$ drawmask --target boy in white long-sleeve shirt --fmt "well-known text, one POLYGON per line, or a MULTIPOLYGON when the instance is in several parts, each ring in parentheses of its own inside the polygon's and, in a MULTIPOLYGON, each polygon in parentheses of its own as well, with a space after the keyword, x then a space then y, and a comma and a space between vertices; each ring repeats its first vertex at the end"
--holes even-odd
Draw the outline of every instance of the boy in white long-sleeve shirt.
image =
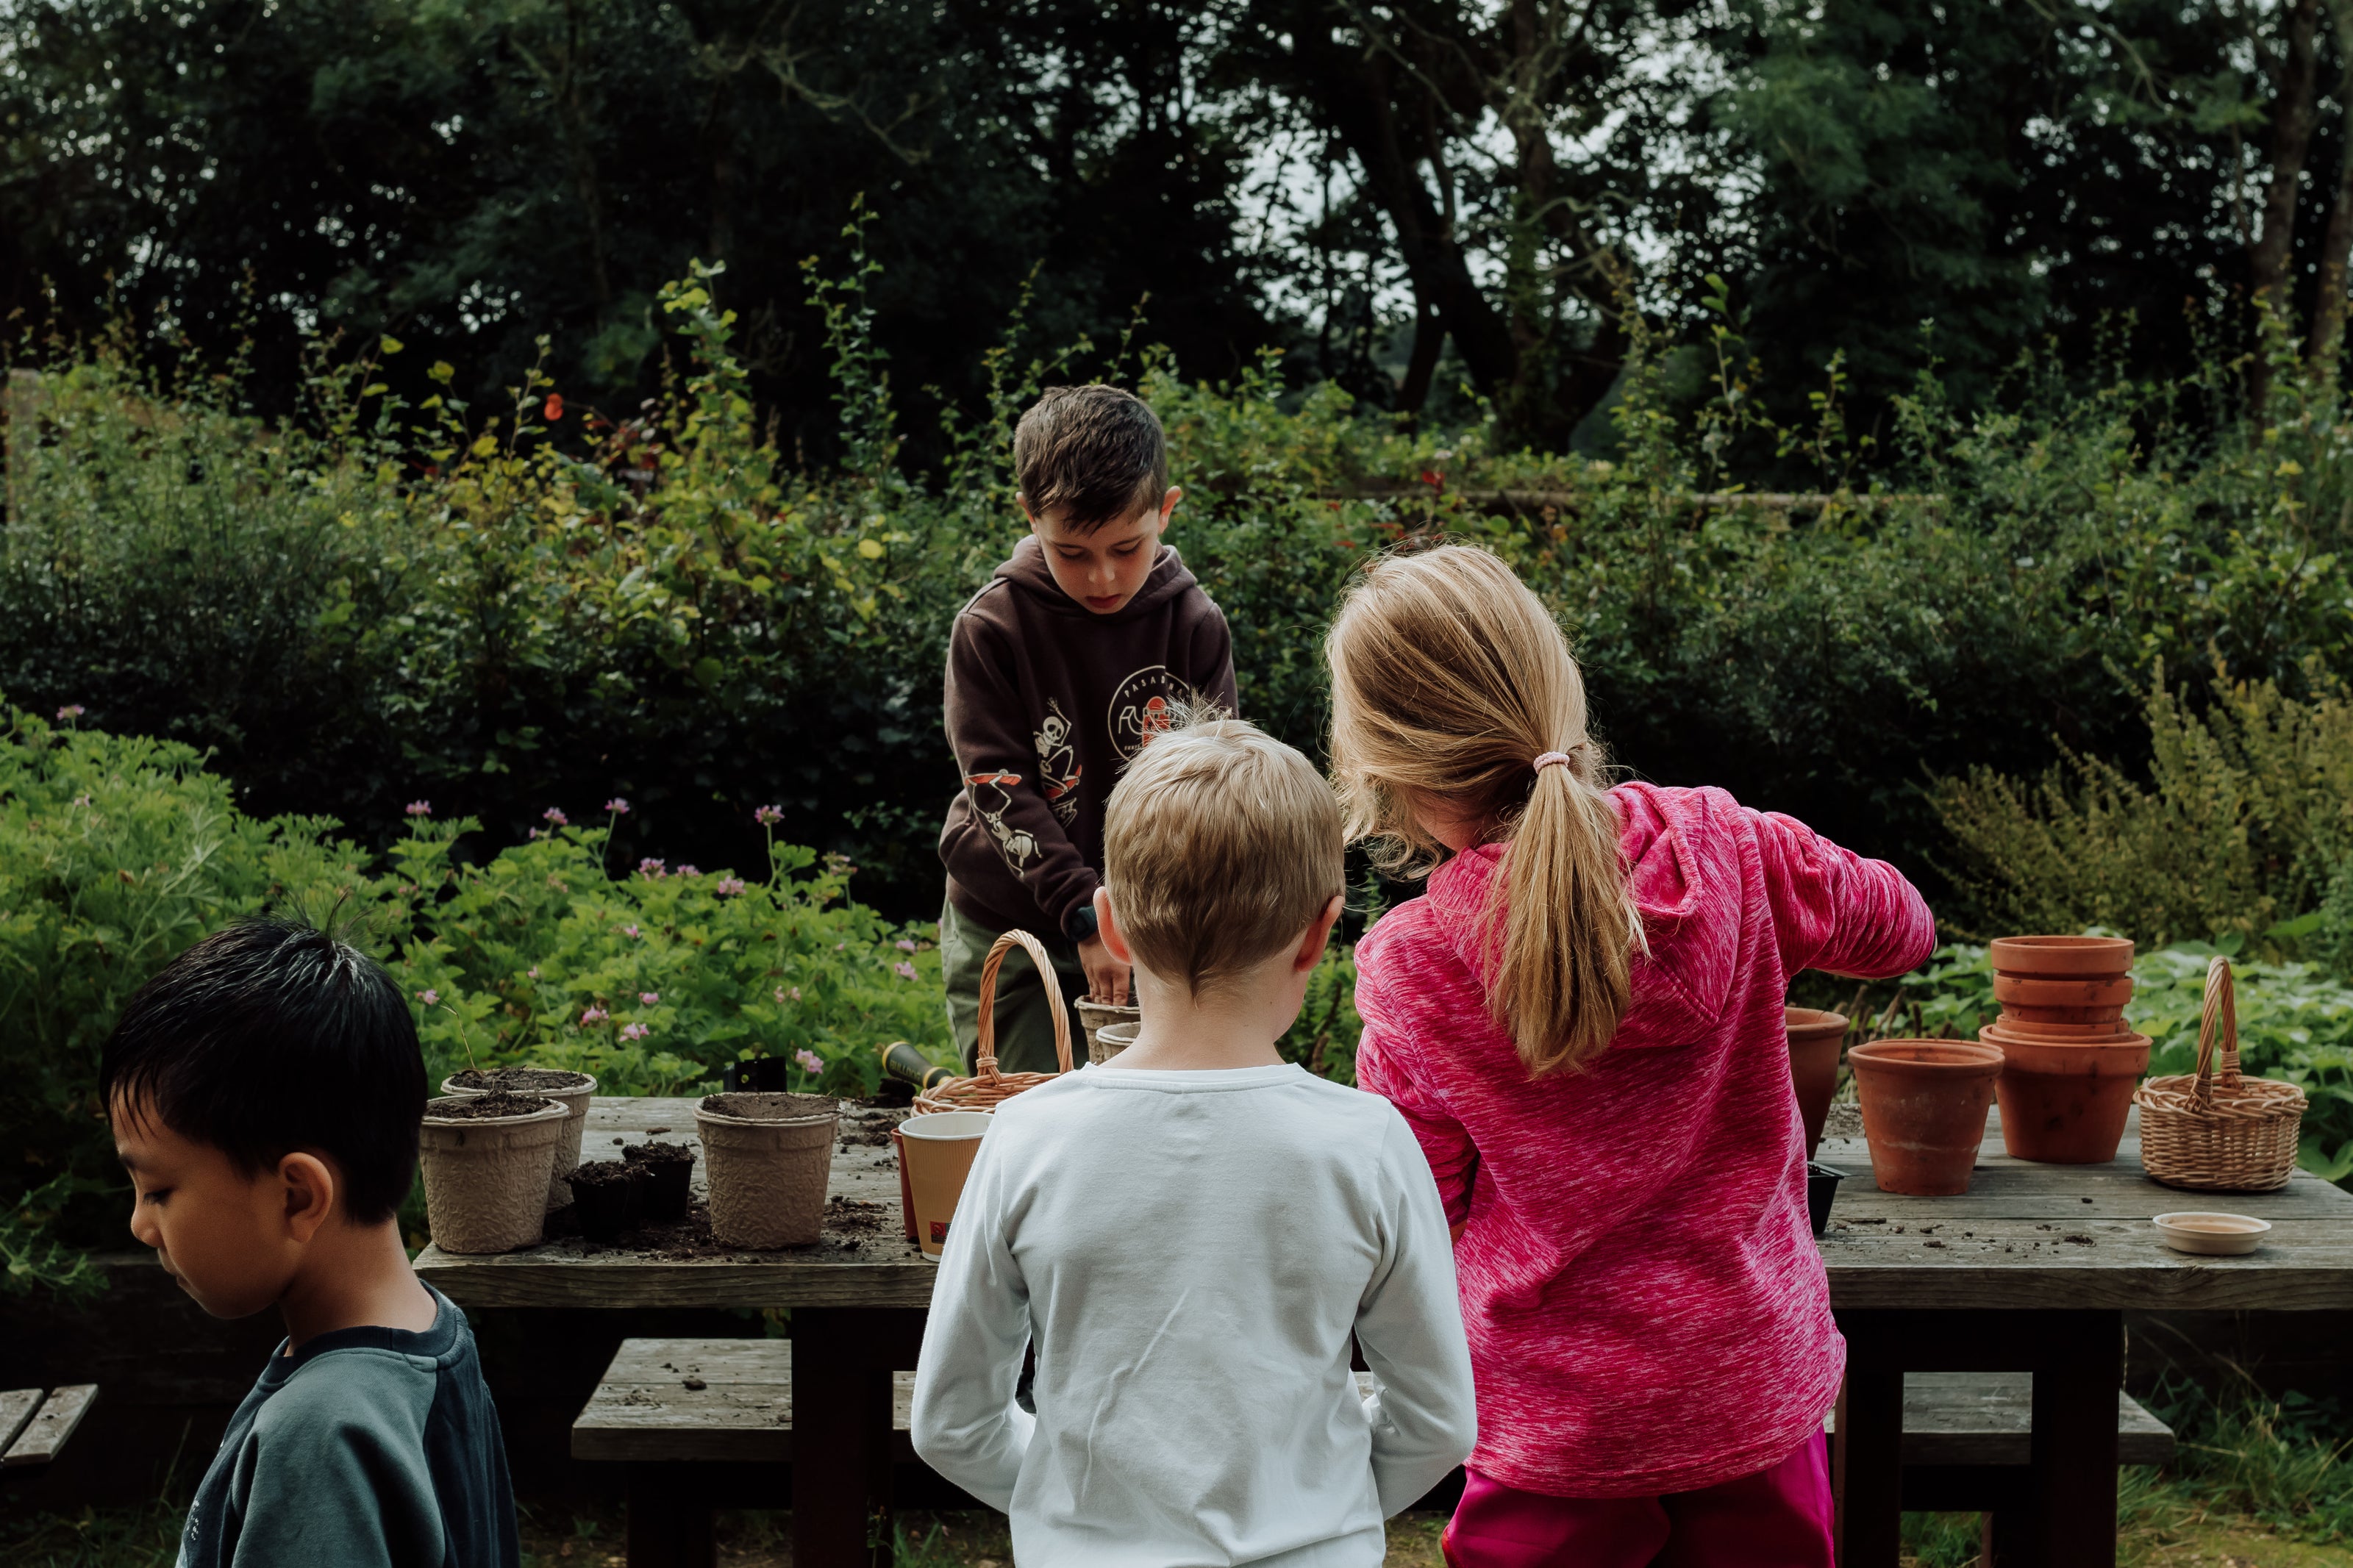
POLYGON ((1445 1220, 1426 1161, 1402 1118, 1384 1100, 1308 1075, 1276 1053, 1343 904, 1342 826, 1330 791, 1305 758, 1240 721, 1208 721, 1159 736, 1145 748, 1108 801, 1105 888, 1095 894, 1100 931, 1116 958, 1134 966, 1144 1025, 1115 1066, 1088 1068, 1003 1103, 973 1165, 942 1261, 916 1378, 914 1447, 939 1473, 1011 1517, 1014 1553, 1024 1568, 1281 1564, 1287 1568, 1368 1568, 1384 1561, 1384 1518, 1409 1505, 1466 1457, 1474 1442, 1473 1392, 1445 1220), (1035 1345, 1034 1420, 1014 1400, 1026 1345, 1035 1345), (1352 1334, 1379 1385, 1361 1401, 1350 1370, 1352 1334))

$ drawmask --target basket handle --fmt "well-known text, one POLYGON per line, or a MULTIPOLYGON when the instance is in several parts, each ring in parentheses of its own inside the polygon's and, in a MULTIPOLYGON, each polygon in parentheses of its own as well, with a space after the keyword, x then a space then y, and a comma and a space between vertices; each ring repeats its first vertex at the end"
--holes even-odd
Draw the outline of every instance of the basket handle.
POLYGON ((2200 1110, 2210 1109, 2214 1080, 2213 1058, 2219 1047, 2221 1057, 2220 1084, 2226 1090, 2235 1089, 2242 1080, 2236 1030, 2234 982, 2228 958, 2218 954, 2210 961, 2205 985, 2194 1100, 2200 1110))
POLYGON ((1042 942, 1026 931, 1013 930, 997 936, 985 960, 979 981, 976 1077, 995 1083, 1000 1079, 995 1051, 994 1007, 998 971, 1008 952, 1018 943, 1033 961, 1050 1001, 1059 1071, 1066 1074, 1073 1069, 1068 1007, 1062 995, 1060 977, 1042 942))

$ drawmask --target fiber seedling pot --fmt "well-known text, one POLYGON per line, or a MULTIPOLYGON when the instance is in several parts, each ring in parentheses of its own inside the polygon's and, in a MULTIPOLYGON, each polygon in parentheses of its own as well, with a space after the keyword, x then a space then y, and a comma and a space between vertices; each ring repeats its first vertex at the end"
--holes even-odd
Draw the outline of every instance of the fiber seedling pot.
POLYGON ((723 1246, 763 1250, 815 1244, 819 1239, 839 1105, 829 1096, 792 1093, 736 1092, 705 1096, 695 1113, 705 1158, 713 1237, 723 1246))
POLYGON ((1881 1190, 1911 1195, 1956 1195, 1967 1192, 2004 1057, 1999 1048, 1978 1042, 1916 1040, 1879 1040, 1851 1048, 1847 1060, 1855 1077, 1874 1177, 1881 1190))
POLYGON ((1997 939, 1989 946, 1989 962, 1997 974, 2059 979, 2121 977, 2129 972, 2136 949, 2130 939, 2062 935, 2029 935, 1997 939))
POLYGON ((551 1171, 562 1147, 568 1113, 562 1102, 544 1097, 498 1093, 445 1097, 428 1101, 418 1138, 429 1227, 435 1243, 452 1254, 494 1254, 533 1245, 542 1239, 551 1171))
POLYGON ((444 1096, 464 1096, 496 1091, 555 1099, 565 1106, 569 1119, 552 1173, 546 1199, 547 1210, 554 1211, 573 1200, 566 1178, 580 1161, 586 1116, 597 1082, 591 1075, 575 1071, 523 1067, 489 1070, 469 1068, 445 1079, 441 1087, 444 1096))
MULTIPOLYGON (((1092 1062, 1100 1063, 1107 1059, 1107 1055, 1099 1053, 1098 1032, 1106 1026, 1124 1025, 1133 1026, 1140 1020, 1140 1007, 1134 1005, 1115 1005, 1089 998, 1081 999, 1075 1005, 1086 1039, 1088 1058, 1092 1062)), ((1134 1037, 1132 1031, 1127 1038, 1131 1044, 1134 1037)))
POLYGON ((575 1167, 571 1179, 575 1211, 584 1239, 598 1243, 611 1243, 626 1232, 637 1229, 645 1222, 643 1197, 649 1184, 649 1168, 623 1161, 589 1162, 575 1167))
POLYGON ((1804 1130, 1806 1156, 1810 1161, 1819 1145, 1836 1086, 1841 1046, 1849 1024, 1845 1016, 1821 1010, 1789 1007, 1784 1009, 1792 1080, 1804 1130))
POLYGON ((625 1145, 621 1151, 624 1161, 645 1173, 643 1187, 644 1219, 647 1224, 666 1224, 683 1218, 691 1202, 691 1177, 696 1156, 683 1144, 649 1143, 625 1145))
POLYGON ((1092 1064, 1102 1065, 1109 1063, 1136 1040, 1140 1026, 1138 1022, 1107 1024, 1092 1034, 1089 1040, 1089 1057, 1092 1064))
POLYGON ((988 1111, 959 1110, 913 1115, 899 1126, 901 1155, 920 1246, 926 1259, 935 1262, 943 1252, 964 1184, 993 1116, 988 1111))
POLYGON ((2003 1053, 2005 1064, 1997 1086, 2005 1148, 2011 1156, 2034 1162, 2073 1164, 2100 1163, 2115 1160, 2126 1124, 2134 1091, 2149 1061, 2150 1042, 2146 1036, 2133 1035, 2119 1042, 2094 1044, 2048 1043, 1999 1037, 1992 1041, 2003 1053))

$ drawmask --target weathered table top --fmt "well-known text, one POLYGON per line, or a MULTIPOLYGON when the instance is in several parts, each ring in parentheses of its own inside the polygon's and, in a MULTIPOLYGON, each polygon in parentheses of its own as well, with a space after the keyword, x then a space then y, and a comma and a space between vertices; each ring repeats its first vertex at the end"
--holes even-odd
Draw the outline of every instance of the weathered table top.
MULTIPOLYGON (((2267 1194, 2189 1193, 2164 1187, 2143 1175, 2131 1132, 2116 1162, 2103 1166, 2051 1166, 2013 1160, 2003 1152, 1997 1120, 1991 1120, 1969 1194, 1949 1198, 1908 1198, 1877 1192, 1862 1137, 1826 1139, 1818 1158, 1848 1173, 1820 1245, 1835 1305, 1842 1309, 2298 1310, 2353 1307, 2353 1196, 2300 1171, 2284 1191, 2267 1194), (2163 1247, 2148 1221, 2156 1213, 2215 1208, 2269 1219, 2274 1227, 2255 1254, 2241 1258, 2194 1258, 2163 1247)), ((418 1272, 460 1305, 624 1308, 661 1306, 924 1308, 936 1271, 900 1233, 896 1164, 888 1145, 837 1144, 828 1197, 874 1206, 860 1235, 832 1226, 815 1247, 675 1260, 624 1248, 588 1248, 575 1238, 494 1257, 459 1257, 430 1247, 417 1259, 418 1272)), ((596 1098, 589 1112, 583 1157, 616 1157, 615 1142, 664 1126, 666 1141, 695 1143, 692 1100, 596 1098)), ((693 1185, 702 1195, 702 1166, 698 1160, 693 1185)))

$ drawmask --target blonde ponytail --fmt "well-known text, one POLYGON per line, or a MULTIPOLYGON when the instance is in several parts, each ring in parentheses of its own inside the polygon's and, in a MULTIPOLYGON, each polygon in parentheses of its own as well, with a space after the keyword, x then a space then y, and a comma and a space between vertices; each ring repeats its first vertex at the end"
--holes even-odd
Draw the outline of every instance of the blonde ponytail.
POLYGON ((1371 838, 1377 865, 1410 873, 1427 868, 1443 851, 1419 823, 1416 802, 1460 816, 1507 847, 1490 937, 1500 944, 1488 1004, 1533 1077, 1577 1067, 1606 1049, 1628 1003, 1631 955, 1642 931, 1630 895, 1602 749, 1587 735, 1583 681, 1565 637, 1540 602, 1499 559, 1481 550, 1453 545, 1377 562, 1348 595, 1326 640, 1333 678, 1332 759, 1352 838, 1371 838))

